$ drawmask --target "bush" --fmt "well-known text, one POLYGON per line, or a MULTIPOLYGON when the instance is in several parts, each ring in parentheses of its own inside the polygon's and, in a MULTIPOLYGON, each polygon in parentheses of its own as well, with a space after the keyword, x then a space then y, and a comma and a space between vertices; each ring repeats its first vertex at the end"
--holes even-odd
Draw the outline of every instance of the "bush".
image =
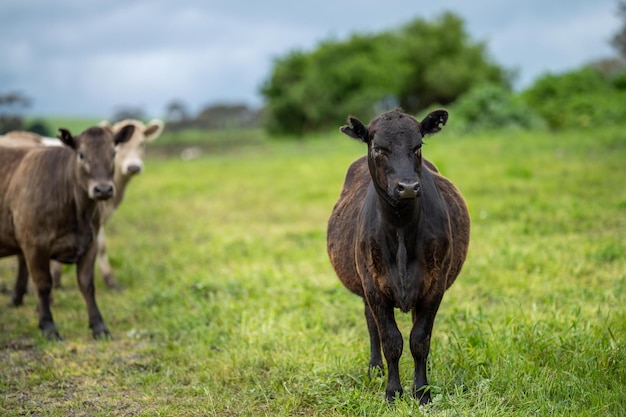
POLYGON ((551 128, 559 129, 564 128, 586 128, 600 124, 615 124, 626 120, 626 91, 618 89, 622 82, 620 75, 612 81, 593 68, 584 68, 558 75, 548 74, 538 79, 533 86, 523 92, 521 96, 523 100, 543 117, 551 128))
POLYGON ((453 129, 457 131, 472 131, 488 129, 541 129, 546 127, 545 121, 518 97, 501 87, 493 84, 488 84, 474 88, 460 97, 450 108, 454 122, 453 129))
POLYGON ((377 34, 352 35, 347 41, 325 41, 311 52, 294 51, 277 60, 269 77, 260 89, 266 103, 265 126, 271 134, 297 136, 315 130, 323 130, 339 125, 351 113, 364 120, 372 119, 379 111, 400 105, 407 112, 415 113, 435 103, 449 104, 473 86, 488 82, 505 85, 509 84, 510 73, 489 59, 484 44, 471 40, 460 18, 451 13, 445 13, 433 22, 417 19, 402 27, 377 34))

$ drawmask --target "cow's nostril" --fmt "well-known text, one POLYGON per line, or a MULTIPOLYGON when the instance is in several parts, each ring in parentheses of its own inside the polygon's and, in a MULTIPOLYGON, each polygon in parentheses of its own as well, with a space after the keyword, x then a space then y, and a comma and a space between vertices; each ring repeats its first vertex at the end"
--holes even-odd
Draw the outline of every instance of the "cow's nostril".
POLYGON ((404 199, 417 197, 421 192, 421 188, 418 181, 413 181, 409 182, 407 181, 405 182, 399 182, 396 188, 399 198, 404 199))
POLYGON ((98 185, 94 187, 94 194, 95 198, 100 199, 107 199, 113 196, 114 191, 114 187, 111 185, 102 184, 104 185, 98 185))
POLYGON ((141 171, 141 167, 138 165, 129 165, 127 169, 129 173, 134 174, 138 173, 141 171))

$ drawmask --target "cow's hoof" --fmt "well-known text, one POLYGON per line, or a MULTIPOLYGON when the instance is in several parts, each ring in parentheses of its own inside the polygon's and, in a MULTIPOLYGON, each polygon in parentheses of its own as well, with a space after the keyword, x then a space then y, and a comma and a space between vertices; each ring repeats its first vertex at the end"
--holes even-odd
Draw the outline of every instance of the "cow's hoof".
POLYGON ((52 341, 61 341, 63 340, 59 333, 54 325, 50 326, 47 326, 42 329, 42 334, 45 339, 52 341))
POLYGON ((93 337, 94 339, 99 340, 111 340, 112 336, 108 329, 105 325, 100 326, 96 327, 92 330, 93 337))
POLYGON ((383 364, 372 364, 370 363, 368 367, 368 377, 371 379, 380 377, 384 376, 384 369, 382 365, 383 364))
POLYGON ((387 389, 386 392, 386 397, 388 402, 392 403, 397 399, 401 398, 403 394, 403 392, 402 388, 398 388, 400 389, 390 389, 392 390, 387 389))
POLYGON ((104 281, 107 288, 113 290, 121 290, 123 287, 119 284, 118 283, 114 275, 110 274, 107 274, 103 276, 104 281))
POLYGON ((122 285, 116 282, 111 284, 106 284, 106 285, 109 290, 116 291, 122 291, 125 287, 122 285))
POLYGON ((414 389, 413 391, 413 395, 416 400, 419 400, 420 404, 421 405, 425 405, 431 402, 430 386, 425 386, 418 389, 414 389))
POLYGON ((9 307, 14 308, 19 307, 23 305, 23 301, 22 299, 18 299, 12 298, 8 305, 9 307))

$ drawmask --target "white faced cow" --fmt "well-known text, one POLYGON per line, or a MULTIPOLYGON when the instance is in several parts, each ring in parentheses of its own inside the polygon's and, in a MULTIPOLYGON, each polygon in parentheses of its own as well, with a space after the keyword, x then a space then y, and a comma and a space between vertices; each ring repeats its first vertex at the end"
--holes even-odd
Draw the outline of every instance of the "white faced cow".
MULTIPOLYGON (((102 226, 111 218, 117 208, 121 203, 125 194, 126 188, 134 176, 143 172, 144 166, 143 162, 146 145, 159 137, 163 130, 164 124, 160 119, 154 119, 146 125, 138 120, 128 119, 116 123, 112 126, 106 121, 101 122, 99 126, 108 127, 115 133, 129 125, 135 128, 133 136, 125 143, 118 145, 115 160, 114 182, 118 191, 113 198, 103 203, 101 221, 102 226)), ((118 288, 117 283, 107 256, 104 228, 101 227, 98 236, 98 260, 101 274, 109 288, 118 288)), ((60 286, 60 273, 56 273, 55 285, 60 286)))

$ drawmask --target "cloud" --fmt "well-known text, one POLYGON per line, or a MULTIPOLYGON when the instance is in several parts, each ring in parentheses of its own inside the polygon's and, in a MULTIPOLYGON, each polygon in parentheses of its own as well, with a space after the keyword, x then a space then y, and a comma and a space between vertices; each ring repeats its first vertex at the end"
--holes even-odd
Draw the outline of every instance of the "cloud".
POLYGON ((208 103, 223 101, 260 104, 259 86, 270 75, 273 59, 295 49, 311 50, 321 41, 331 38, 342 39, 355 32, 373 33, 391 29, 419 17, 431 19, 449 9, 462 17, 473 40, 485 41, 494 60, 508 68, 519 68, 521 85, 529 84, 542 71, 561 71, 611 53, 608 40, 619 27, 613 0, 562 0, 558 1, 528 0, 524 2, 480 0, 447 0, 418 4, 412 0, 388 0, 384 4, 373 0, 298 2, 279 0, 240 3, 229 0, 192 1, 142 0, 5 0, 0 18, 0 48, 5 59, 0 69, 0 91, 19 90, 33 99, 32 114, 72 114, 107 117, 120 105, 140 105, 151 115, 161 115, 171 100, 180 99, 195 110, 208 103))

